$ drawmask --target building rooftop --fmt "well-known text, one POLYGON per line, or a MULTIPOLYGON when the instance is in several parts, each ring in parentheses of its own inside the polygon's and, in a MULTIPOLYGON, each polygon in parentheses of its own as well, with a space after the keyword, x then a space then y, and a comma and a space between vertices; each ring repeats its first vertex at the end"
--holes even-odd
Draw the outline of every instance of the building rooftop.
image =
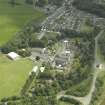
POLYGON ((20 56, 18 54, 14 52, 11 52, 6 55, 13 60, 15 60, 19 59, 20 56))

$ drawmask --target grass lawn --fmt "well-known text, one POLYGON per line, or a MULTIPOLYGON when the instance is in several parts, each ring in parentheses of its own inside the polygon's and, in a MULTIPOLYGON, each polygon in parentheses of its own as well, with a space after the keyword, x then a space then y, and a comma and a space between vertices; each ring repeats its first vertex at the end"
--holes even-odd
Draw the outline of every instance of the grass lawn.
POLYGON ((101 72, 98 78, 100 78, 101 81, 103 81, 103 85, 101 89, 100 88, 101 92, 101 96, 100 94, 99 98, 97 103, 96 101, 97 105, 105 105, 105 70, 102 72, 101 72))
POLYGON ((80 29, 81 31, 82 32, 87 33, 91 33, 94 29, 94 27, 87 25, 85 24, 86 23, 82 24, 80 29))
POLYGON ((26 3, 22 2, 26 0, 17 0, 15 1, 19 3, 19 5, 13 6, 15 7, 11 6, 11 4, 7 2, 10 0, 0 0, 0 45, 4 44, 6 42, 10 39, 11 39, 12 36, 16 34, 15 33, 21 29, 26 23, 33 19, 36 19, 37 22, 39 19, 43 19, 45 17, 44 13, 41 12, 37 10, 33 9, 34 8, 30 5, 24 4, 26 3))
POLYGON ((47 32, 45 33, 45 37, 47 37, 49 39, 53 39, 57 37, 58 35, 59 37, 59 33, 55 32, 47 32))
MULTIPOLYGON (((97 55, 104 64, 105 62, 105 58, 104 60, 105 56, 104 58, 105 55, 103 55, 101 50, 103 49, 99 47, 101 46, 98 44, 98 48, 97 55)), ((103 37, 104 36, 105 36, 105 31, 102 35, 104 35, 102 37, 99 38, 100 41, 100 38, 101 38, 101 41, 103 37)), ((103 46, 104 45, 104 41, 101 42, 103 42, 103 46)))
POLYGON ((99 46, 98 45, 97 57, 104 63, 105 63, 104 56, 101 54, 99 46))
POLYGON ((99 84, 95 86, 98 86, 95 88, 97 88, 95 92, 95 94, 92 98, 92 103, 93 101, 92 105, 94 104, 95 105, 105 105, 105 68, 98 76, 97 80, 99 81, 97 83, 99 84), (94 97, 94 98, 93 99, 93 97, 94 97))
POLYGON ((100 104, 101 105, 105 105, 105 100, 100 104))
POLYGON ((22 57, 20 60, 14 61, 10 60, 5 56, 0 54, 0 99, 4 97, 7 97, 15 95, 19 95, 19 93, 27 78, 29 73, 29 71, 31 71, 33 66, 32 62, 26 58, 23 59, 22 57))
POLYGON ((70 88, 66 93, 67 95, 71 95, 79 97, 84 97, 85 96, 89 93, 92 81, 91 83, 92 79, 92 77, 89 78, 78 84, 70 88))
POLYGON ((61 101, 59 105, 74 105, 66 102, 63 102, 61 101))

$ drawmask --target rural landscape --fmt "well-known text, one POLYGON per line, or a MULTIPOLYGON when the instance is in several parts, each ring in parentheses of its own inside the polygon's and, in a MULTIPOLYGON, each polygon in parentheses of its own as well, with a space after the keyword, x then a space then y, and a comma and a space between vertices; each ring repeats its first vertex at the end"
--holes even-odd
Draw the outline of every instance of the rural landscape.
POLYGON ((105 105, 105 0, 0 0, 0 105, 105 105))

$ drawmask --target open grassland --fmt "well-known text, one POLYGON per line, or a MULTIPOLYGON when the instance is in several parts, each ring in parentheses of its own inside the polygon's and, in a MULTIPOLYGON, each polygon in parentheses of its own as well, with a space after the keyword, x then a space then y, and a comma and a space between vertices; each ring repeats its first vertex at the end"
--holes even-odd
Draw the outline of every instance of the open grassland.
POLYGON ((4 44, 6 42, 10 39, 11 39, 12 36, 16 34, 15 33, 21 29, 25 24, 33 19, 35 19, 37 22, 39 19, 43 19, 45 17, 44 13, 40 12, 42 11, 35 10, 32 6, 28 5, 23 2, 25 0, 16 0, 16 1, 18 5, 12 6, 8 1, 10 0, 0 0, 0 45, 4 44))
POLYGON ((104 64, 105 62, 105 60, 103 55, 101 54, 99 46, 98 45, 98 50, 97 55, 99 59, 100 57, 100 59, 104 64))
POLYGON ((74 105, 66 102, 61 102, 63 101, 59 102, 59 105, 74 105))
POLYGON ((83 24, 82 24, 80 28, 81 32, 87 33, 91 33, 94 29, 94 27, 90 25, 88 25, 85 23, 83 24))
POLYGON ((99 98, 98 103, 96 100, 97 105, 105 105, 105 69, 99 76, 100 82, 101 80, 103 84, 101 88, 100 86, 101 90, 100 88, 101 94, 99 98))
POLYGON ((100 105, 105 105, 105 96, 104 99, 100 105))
POLYGON ((25 82, 28 77, 29 72, 32 70, 32 66, 33 66, 32 62, 26 58, 22 59, 24 58, 19 59, 21 60, 13 61, 9 59, 5 56, 0 54, 0 99, 4 97, 14 96, 15 95, 19 95, 19 93, 21 90, 21 89, 25 82))
POLYGON ((90 105, 105 105, 105 69, 103 69, 103 70, 99 75, 97 79, 95 92, 94 93, 92 99, 92 101, 90 105))
MULTIPOLYGON (((59 105, 83 105, 79 103, 75 103, 74 101, 69 102, 59 101, 59 105)), ((71 98, 71 100, 72 100, 72 99, 71 98)))
POLYGON ((101 36, 98 41, 99 41, 98 44, 98 54, 97 52, 98 57, 102 60, 101 61, 105 63, 105 56, 104 51, 105 53, 104 47, 105 43, 104 39, 105 41, 105 30, 101 36))

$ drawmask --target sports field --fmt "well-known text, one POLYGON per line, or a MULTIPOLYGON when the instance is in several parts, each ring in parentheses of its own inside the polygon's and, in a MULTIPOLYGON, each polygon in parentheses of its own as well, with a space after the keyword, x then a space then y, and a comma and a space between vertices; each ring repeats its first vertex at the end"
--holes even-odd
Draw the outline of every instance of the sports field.
POLYGON ((9 59, 4 55, 0 54, 0 99, 4 97, 15 96, 13 95, 18 95, 27 78, 28 78, 29 73, 32 69, 33 65, 31 61, 26 58, 22 59, 24 58, 19 59, 21 60, 13 61, 9 59))
POLYGON ((36 19, 37 22, 39 18, 40 19, 44 17, 44 13, 43 13, 39 11, 34 9, 33 6, 29 5, 28 5, 25 3, 23 2, 26 0, 16 0, 17 4, 18 5, 13 6, 8 2, 11 0, 0 0, 0 45, 4 44, 6 42, 18 31, 28 22, 32 19, 36 19))

